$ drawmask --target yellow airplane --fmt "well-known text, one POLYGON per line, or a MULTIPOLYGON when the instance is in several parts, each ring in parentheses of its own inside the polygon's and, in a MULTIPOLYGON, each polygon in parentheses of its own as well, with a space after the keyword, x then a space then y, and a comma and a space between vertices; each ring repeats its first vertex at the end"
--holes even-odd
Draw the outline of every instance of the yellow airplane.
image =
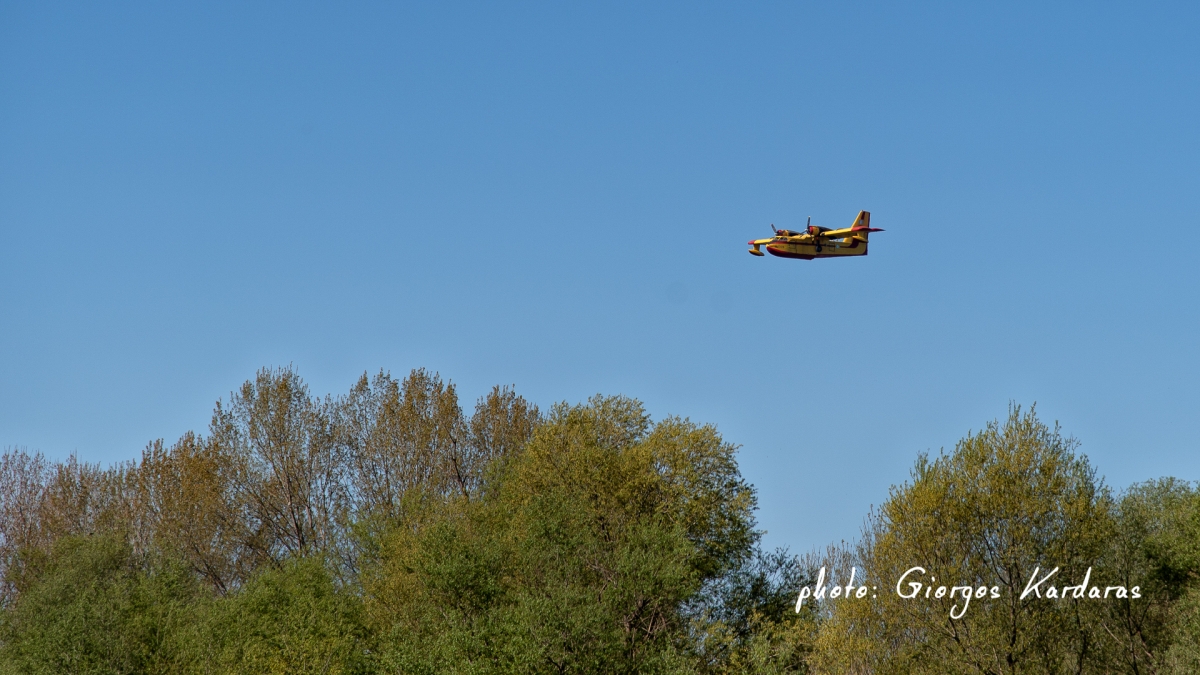
POLYGON ((775 236, 771 238, 754 240, 748 242, 752 247, 748 252, 753 255, 764 256, 759 247, 765 245, 768 253, 779 257, 809 260, 820 258, 828 258, 867 255, 869 233, 884 230, 870 227, 870 212, 860 211, 852 226, 844 229, 832 229, 811 225, 811 216, 805 230, 798 232, 787 230, 774 230, 775 236))

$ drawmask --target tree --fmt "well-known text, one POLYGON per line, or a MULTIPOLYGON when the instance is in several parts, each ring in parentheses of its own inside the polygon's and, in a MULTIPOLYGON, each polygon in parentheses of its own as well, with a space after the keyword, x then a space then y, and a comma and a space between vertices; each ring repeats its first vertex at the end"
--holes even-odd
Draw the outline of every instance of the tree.
POLYGON ((230 462, 238 506, 245 509, 244 518, 249 530, 244 541, 266 559, 278 563, 290 556, 304 556, 330 550, 337 536, 339 512, 345 505, 341 467, 330 419, 332 402, 310 398, 307 387, 292 369, 262 370, 233 395, 227 407, 219 401, 212 418, 210 443, 223 462, 230 462))
POLYGON ((495 386, 488 394, 477 401, 474 413, 468 423, 468 450, 462 462, 464 469, 462 473, 471 478, 463 482, 469 492, 478 492, 489 472, 501 470, 506 461, 524 448, 542 421, 538 407, 530 403, 507 387, 495 386))
POLYGON ((16 598, 21 578, 28 576, 23 566, 31 549, 48 549, 41 524, 42 506, 51 469, 49 464, 40 453, 31 454, 21 449, 9 449, 0 458, 0 575, 3 585, 0 589, 0 607, 8 607, 16 598))
POLYGON ((177 673, 184 665, 178 636, 200 591, 193 578, 179 567, 165 563, 150 567, 135 557, 131 548, 121 538, 110 536, 68 536, 56 542, 40 573, 4 616, 1 658, 13 672, 75 675, 121 673, 160 674, 177 673))
POLYGON ((1170 477, 1133 485, 1123 494, 1116 507, 1116 529, 1106 566, 1117 575, 1118 582, 1129 587, 1140 586, 1142 599, 1122 599, 1109 604, 1102 624, 1115 643, 1114 660, 1130 673, 1193 673, 1200 667, 1200 573, 1200 493, 1188 483, 1170 477))
MULTIPOLYGON (((1051 599, 1023 593, 1030 580, 1058 570, 1054 580, 1038 588, 1081 584, 1092 567, 1091 585, 1111 583, 1102 564, 1113 530, 1110 496, 1084 458, 1075 453, 1077 443, 1042 423, 1033 411, 1013 407, 1004 423, 995 422, 960 441, 952 453, 918 459, 910 482, 894 489, 878 513, 872 517, 856 555, 861 582, 871 585, 878 598, 830 600, 830 616, 821 629, 817 645, 817 664, 826 672, 925 673, 1041 673, 1105 671, 1105 643, 1112 644, 1097 621, 1102 603, 1073 597, 1051 599), (924 589, 940 586, 971 588, 972 600, 965 600, 962 591, 924 595, 924 589), (922 583, 915 598, 900 597, 914 592, 908 583, 922 583), (918 565, 925 571, 904 574, 918 565)), ((842 585, 849 571, 839 570, 842 585)))
POLYGON ((73 454, 62 462, 49 463, 38 452, 32 455, 19 450, 6 452, 0 460, 0 570, 3 574, 3 587, 0 599, 6 605, 11 603, 27 583, 32 583, 39 575, 56 542, 68 536, 120 531, 122 537, 130 536, 130 484, 131 470, 128 465, 119 465, 106 471, 95 465, 82 462, 73 454))
POLYGON ((687 601, 686 611, 691 620, 695 652, 698 659, 697 672, 720 674, 746 673, 761 674, 806 673, 813 639, 817 626, 814 608, 812 602, 800 612, 794 611, 797 588, 813 583, 812 570, 803 560, 781 549, 768 553, 755 548, 755 555, 721 576, 710 579, 701 592, 687 601))
POLYGON ((192 633, 189 665, 196 673, 258 674, 323 673, 329 675, 354 675, 374 672, 371 635, 364 623, 360 599, 337 586, 326 567, 317 559, 292 559, 277 569, 265 569, 237 591, 209 605, 206 612, 195 612, 201 623, 192 633))
MULTIPOLYGON (((1169 621, 1172 626, 1170 643, 1162 653, 1162 668, 1159 672, 1175 675, 1195 674, 1200 671, 1200 588, 1192 584, 1180 599, 1172 606, 1169 621)), ((1145 672, 1154 672, 1147 668, 1145 672)))
POLYGON ((154 442, 145 450, 136 472, 139 513, 151 548, 169 557, 185 561, 198 577, 219 593, 227 593, 245 581, 265 558, 262 545, 257 545, 238 495, 235 470, 238 462, 218 445, 189 432, 175 444, 166 448, 161 441, 154 442))
POLYGON ((454 470, 450 465, 457 445, 465 444, 466 429, 454 386, 443 383, 439 376, 415 369, 401 382, 382 372, 369 381, 365 373, 339 407, 339 436, 346 449, 354 511, 360 519, 402 517, 406 493, 443 495, 454 489, 454 470))
POLYGON ((478 500, 461 499, 423 516, 424 526, 396 528, 382 551, 379 566, 367 587, 375 620, 391 635, 383 660, 402 672, 553 673, 692 672, 696 666, 684 604, 710 578, 726 573, 747 559, 753 541, 753 491, 740 479, 731 447, 712 428, 673 418, 653 426, 638 401, 596 397, 583 406, 557 406, 523 450, 504 465, 495 489, 478 500))

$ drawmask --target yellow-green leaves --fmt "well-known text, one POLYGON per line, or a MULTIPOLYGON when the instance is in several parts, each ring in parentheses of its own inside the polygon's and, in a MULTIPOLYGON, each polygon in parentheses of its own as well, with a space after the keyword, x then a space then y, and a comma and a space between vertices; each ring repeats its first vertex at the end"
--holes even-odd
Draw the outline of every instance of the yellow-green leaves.
POLYGON ((374 620, 391 623, 384 661, 401 672, 493 673, 616 673, 695 672, 701 662, 692 649, 693 627, 684 605, 707 581, 745 560, 753 543, 752 490, 739 478, 732 448, 711 429, 673 418, 654 425, 638 402, 624 397, 595 397, 583 406, 556 406, 520 452, 512 454, 493 477, 492 487, 475 499, 445 505, 426 517, 419 529, 401 528, 391 535, 380 556, 381 566, 367 587, 374 620))
MULTIPOLYGON (((1118 505, 1084 458, 1075 452, 1077 443, 1015 406, 1005 421, 993 423, 960 441, 952 452, 918 459, 909 482, 897 487, 870 521, 856 550, 843 561, 864 570, 875 592, 869 600, 827 601, 814 662, 822 672, 963 673, 1153 672, 1162 655, 1152 655, 1155 622, 1146 618, 1154 603, 1146 588, 1153 583, 1144 563, 1138 572, 1136 561, 1146 553, 1144 526, 1137 525, 1137 488, 1118 505)), ((832 570, 843 577, 848 570, 832 570)))

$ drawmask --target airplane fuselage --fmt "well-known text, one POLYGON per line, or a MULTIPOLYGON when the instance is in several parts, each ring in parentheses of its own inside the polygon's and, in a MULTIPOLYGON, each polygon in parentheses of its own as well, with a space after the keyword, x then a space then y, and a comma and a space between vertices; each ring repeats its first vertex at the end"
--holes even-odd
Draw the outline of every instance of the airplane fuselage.
POLYGON ((813 259, 867 255, 868 243, 863 241, 856 237, 849 237, 842 239, 817 241, 813 240, 805 241, 797 237, 778 237, 765 246, 767 252, 778 257, 810 260, 813 259))

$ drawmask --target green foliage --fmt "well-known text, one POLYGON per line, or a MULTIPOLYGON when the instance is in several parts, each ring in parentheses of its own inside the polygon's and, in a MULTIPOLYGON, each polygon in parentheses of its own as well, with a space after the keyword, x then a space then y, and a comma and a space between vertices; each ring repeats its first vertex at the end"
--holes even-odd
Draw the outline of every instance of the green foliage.
MULTIPOLYGON (((1116 530, 1105 564, 1105 571, 1127 587, 1140 586, 1142 598, 1117 600, 1107 605, 1101 624, 1115 642, 1110 659, 1132 672, 1143 670, 1161 670, 1167 662, 1181 663, 1186 661, 1187 643, 1200 640, 1200 631, 1192 618, 1194 604, 1191 599, 1200 566, 1197 550, 1200 538, 1196 525, 1200 509, 1200 494, 1187 483, 1173 479, 1162 479, 1132 486, 1117 503, 1114 515, 1116 530)), ((1190 666, 1182 670, 1166 668, 1166 672, 1196 672, 1190 666)))
POLYGON ((759 673, 766 674, 807 672, 807 663, 817 625, 812 602, 800 612, 794 610, 796 591, 799 587, 813 583, 812 571, 782 549, 771 553, 759 551, 736 568, 707 582, 703 591, 689 600, 687 610, 691 618, 699 673, 759 673))
POLYGON ((1170 478, 1138 485, 1115 500, 1082 456, 1075 453, 1076 443, 1038 420, 1034 412, 1013 407, 1008 418, 962 440, 951 454, 918 459, 910 483, 894 488, 888 500, 872 518, 856 550, 844 552, 833 568, 857 565, 880 590, 877 601, 828 603, 824 608, 813 663, 822 672, 925 673, 1191 673, 1200 665, 1200 595, 1197 591, 1200 497, 1191 485, 1170 478), (928 572, 908 579, 930 585, 995 587, 1000 597, 977 598, 964 611, 962 596, 899 598, 897 583, 906 570, 919 565, 928 572), (1055 567, 1060 569, 1051 584, 1060 588, 1088 581, 1091 587, 1138 589, 1140 597, 1021 596, 1037 569, 1042 576, 1055 567))
POLYGON ((395 532, 385 551, 386 566, 369 586, 380 622, 391 622, 391 644, 384 659, 401 671, 483 673, 692 672, 683 604, 708 578, 733 568, 746 556, 753 539, 753 494, 737 474, 731 448, 712 429, 673 419, 652 426, 639 403, 625 398, 594 398, 585 406, 557 407, 524 451, 505 466, 500 488, 481 500, 460 502, 439 515, 435 526, 395 532))
POLYGON ((6 487, 0 507, 0 542, 8 601, 2 647, 14 672, 212 673, 565 672, 797 672, 806 636, 786 613, 785 586, 796 580, 795 559, 776 555, 774 572, 760 573, 753 518, 754 492, 739 476, 733 448, 711 428, 672 417, 654 425, 636 400, 598 397, 581 406, 556 406, 548 417, 506 388, 494 388, 466 419, 452 386, 422 370, 399 382, 384 374, 361 380, 346 398, 315 400, 292 370, 263 371, 217 408, 208 439, 191 433, 175 444, 151 443, 139 462, 104 471, 75 461, 56 466, 29 454, 6 454, 0 477, 6 487))
POLYGON ((1139 603, 1121 602, 1115 605, 1110 621, 1124 648, 1123 653, 1131 672, 1136 666, 1179 675, 1200 672, 1200 491, 1193 485, 1173 479, 1163 479, 1132 486, 1119 505, 1121 536, 1116 543, 1114 560, 1131 578, 1143 584, 1145 599, 1139 603))
POLYGON ((1170 608, 1168 621, 1171 626, 1169 643, 1162 655, 1163 666, 1160 672, 1176 675, 1185 675, 1200 672, 1200 586, 1192 584, 1181 599, 1170 608))
POLYGON ((1104 639, 1092 611, 1098 604, 1075 600, 1049 601, 1033 596, 1019 597, 1035 571, 1059 568, 1057 584, 1080 583, 1090 566, 1103 575, 1103 557, 1112 534, 1111 499, 1084 458, 1074 454, 1075 442, 1039 421, 1034 412, 1013 408, 1004 424, 994 423, 960 441, 955 450, 932 461, 922 456, 914 468, 911 482, 895 489, 871 523, 857 554, 859 569, 868 571, 867 582, 880 589, 877 601, 842 601, 822 630, 818 645, 822 667, 831 672, 858 670, 913 673, 1100 672, 1104 666, 1097 645, 1104 639), (928 577, 911 579, 933 585, 999 587, 1000 598, 975 600, 963 614, 961 597, 903 599, 893 589, 907 570, 917 565, 927 569, 928 577))
POLYGON ((199 647, 190 655, 196 672, 218 672, 232 675, 241 674, 327 673, 331 675, 348 675, 373 672, 371 635, 364 624, 361 599, 335 586, 327 569, 316 559, 291 560, 281 568, 262 572, 236 593, 208 605, 201 624, 192 634, 191 644, 199 647))
POLYGON ((754 491, 739 475, 734 448, 711 427, 673 417, 654 424, 638 401, 622 397, 595 397, 583 405, 557 405, 546 415, 507 388, 495 387, 465 415, 453 385, 422 369, 399 381, 386 373, 361 378, 346 396, 314 398, 293 369, 263 370, 216 407, 208 437, 189 433, 173 444, 151 442, 138 461, 103 469, 72 457, 61 463, 12 449, 0 457, 0 675, 20 673, 347 673, 702 673, 1162 673, 1200 673, 1200 490, 1172 478, 1137 484, 1115 499, 1070 440, 1019 408, 935 458, 919 456, 909 482, 893 489, 854 547, 834 547, 823 562, 759 550, 754 491), (1080 582, 1090 568, 1092 586, 1139 587, 1141 598, 1019 598, 1034 571, 1054 568, 1057 587, 1080 582), (900 599, 892 588, 906 569, 927 567, 922 583, 997 587, 999 598, 977 596, 965 611, 959 598, 900 599), (874 597, 795 606, 798 588, 812 585, 820 563, 830 568, 826 584, 843 583, 851 566, 874 597))
POLYGON ((138 564, 127 543, 110 536, 72 536, 59 541, 45 562, 42 574, 4 615, 2 656, 10 672, 37 674, 77 674, 174 673, 182 665, 181 645, 175 640, 200 589, 196 581, 179 566, 161 565, 148 571, 138 564))

